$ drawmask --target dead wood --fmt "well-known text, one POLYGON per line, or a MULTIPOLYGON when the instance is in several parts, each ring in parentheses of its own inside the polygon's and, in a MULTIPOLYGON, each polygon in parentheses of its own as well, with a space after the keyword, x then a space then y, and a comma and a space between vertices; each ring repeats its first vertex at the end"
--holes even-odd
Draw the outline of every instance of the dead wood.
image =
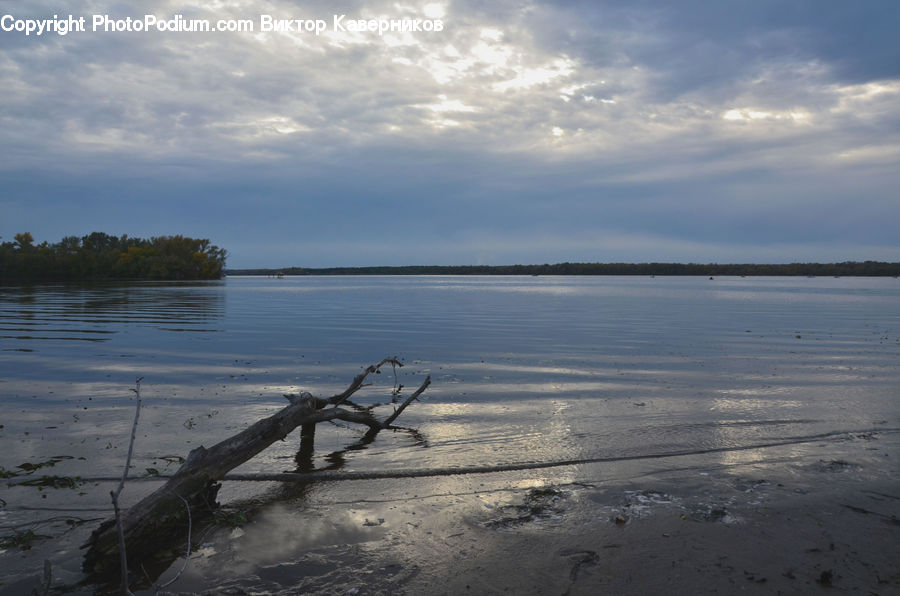
MULTIPOLYGON (((408 404, 419 396, 430 383, 430 377, 384 422, 379 421, 368 409, 354 411, 339 407, 361 388, 369 374, 378 373, 381 366, 388 363, 398 366, 403 365, 394 358, 386 358, 377 364, 369 366, 356 376, 346 390, 327 399, 318 398, 306 392, 299 395, 285 395, 290 404, 273 415, 255 423, 243 431, 207 449, 202 446, 192 450, 179 470, 161 487, 122 514, 120 524, 126 550, 131 561, 139 562, 155 553, 162 542, 170 541, 179 534, 183 537, 190 509, 186 514, 185 501, 195 511, 208 510, 215 506, 215 496, 221 479, 231 470, 251 459, 275 442, 284 439, 298 426, 307 426, 330 420, 341 420, 368 426, 373 431, 388 428, 408 404)), ((118 570, 120 549, 115 519, 109 519, 95 530, 86 544, 84 568, 91 575, 106 576, 118 570)))

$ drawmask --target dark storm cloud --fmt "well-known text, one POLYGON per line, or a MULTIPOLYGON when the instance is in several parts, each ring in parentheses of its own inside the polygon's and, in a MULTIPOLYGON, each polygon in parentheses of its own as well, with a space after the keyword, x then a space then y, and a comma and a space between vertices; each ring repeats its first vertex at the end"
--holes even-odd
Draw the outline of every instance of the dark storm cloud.
POLYGON ((900 21, 900 7, 890 0, 851 2, 840 0, 766 0, 739 2, 640 0, 620 2, 586 0, 574 1, 544 2, 531 13, 531 22, 554 47, 568 47, 588 59, 601 63, 622 51, 637 61, 673 75, 684 74, 695 80, 726 80, 774 61, 800 61, 817 60, 830 64, 839 80, 850 83, 900 76, 900 45, 895 40, 900 21), (556 27, 547 27, 544 17, 555 16, 556 27))

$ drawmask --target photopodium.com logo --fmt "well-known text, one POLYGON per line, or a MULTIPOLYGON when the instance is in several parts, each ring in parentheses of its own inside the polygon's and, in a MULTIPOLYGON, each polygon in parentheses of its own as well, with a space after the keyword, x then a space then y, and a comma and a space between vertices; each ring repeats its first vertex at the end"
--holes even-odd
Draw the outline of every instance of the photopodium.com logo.
POLYGON ((127 32, 140 33, 151 32, 172 33, 195 32, 205 33, 224 32, 264 33, 279 32, 320 35, 329 32, 385 35, 391 33, 431 33, 444 31, 444 22, 440 19, 413 19, 407 18, 385 19, 363 19, 334 14, 331 19, 312 19, 280 18, 266 14, 260 15, 255 19, 189 19, 180 14, 166 19, 151 15, 139 17, 114 18, 108 15, 95 14, 90 17, 69 15, 60 19, 58 15, 45 19, 17 18, 13 15, 5 14, 0 19, 0 30, 7 33, 19 33, 28 36, 41 36, 49 34, 64 36, 74 33, 116 33, 127 32))

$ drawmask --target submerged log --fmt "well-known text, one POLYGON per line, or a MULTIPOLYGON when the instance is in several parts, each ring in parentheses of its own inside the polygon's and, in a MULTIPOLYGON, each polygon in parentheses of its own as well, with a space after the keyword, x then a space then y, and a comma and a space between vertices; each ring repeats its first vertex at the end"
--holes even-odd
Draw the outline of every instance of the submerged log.
MULTIPOLYGON (((185 502, 195 511, 215 508, 215 496, 219 486, 217 482, 231 470, 251 459, 276 441, 285 439, 298 426, 309 427, 323 421, 340 420, 362 424, 376 431, 389 427, 403 409, 430 385, 430 376, 385 422, 379 422, 369 410, 353 411, 339 407, 361 388, 367 375, 379 372, 380 367, 388 363, 394 366, 403 366, 397 359, 388 358, 368 367, 354 379, 347 390, 328 399, 318 398, 305 392, 298 396, 285 395, 291 403, 275 414, 255 423, 243 431, 208 449, 201 446, 191 451, 183 465, 164 485, 127 510, 120 519, 129 560, 136 562, 153 555, 161 541, 171 540, 173 534, 184 533, 188 515, 185 502)), ((119 569, 119 540, 115 518, 102 523, 92 534, 85 546, 84 570, 91 575, 107 575, 119 569)))

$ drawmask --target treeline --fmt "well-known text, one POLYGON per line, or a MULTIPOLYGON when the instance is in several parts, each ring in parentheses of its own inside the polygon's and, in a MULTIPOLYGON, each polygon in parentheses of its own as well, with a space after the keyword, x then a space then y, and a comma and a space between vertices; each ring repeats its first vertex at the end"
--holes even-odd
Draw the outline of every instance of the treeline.
POLYGON ((45 241, 36 245, 32 234, 25 232, 16 235, 14 241, 0 242, 0 281, 13 280, 83 280, 116 278, 123 279, 184 280, 217 279, 223 276, 226 252, 204 239, 196 239, 178 235, 155 237, 150 239, 132 238, 125 235, 118 237, 99 232, 80 237, 70 236, 53 245, 45 241))
POLYGON ((738 276, 900 276, 900 263, 880 262, 874 261, 839 263, 743 264, 620 263, 568 263, 533 265, 490 266, 486 265, 464 266, 382 266, 360 267, 308 268, 293 267, 284 269, 252 269, 228 270, 228 275, 440 275, 610 275, 713 276, 717 275, 738 276))

